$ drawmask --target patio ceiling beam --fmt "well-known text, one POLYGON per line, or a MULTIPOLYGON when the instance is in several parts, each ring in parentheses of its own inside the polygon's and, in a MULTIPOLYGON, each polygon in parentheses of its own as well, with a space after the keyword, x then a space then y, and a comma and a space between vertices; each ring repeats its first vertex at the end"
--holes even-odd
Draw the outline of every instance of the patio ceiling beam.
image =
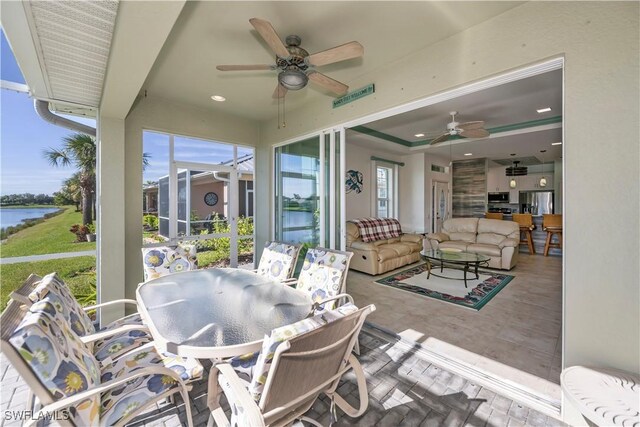
POLYGON ((181 0, 166 2, 120 2, 117 20, 111 46, 111 54, 108 65, 100 108, 100 115, 120 119, 124 119, 131 108, 162 48, 186 2, 181 0))

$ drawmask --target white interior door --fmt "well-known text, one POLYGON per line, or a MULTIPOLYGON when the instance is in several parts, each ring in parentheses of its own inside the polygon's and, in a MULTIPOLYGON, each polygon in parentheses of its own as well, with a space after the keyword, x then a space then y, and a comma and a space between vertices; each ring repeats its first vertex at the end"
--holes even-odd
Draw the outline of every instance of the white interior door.
POLYGON ((445 219, 449 218, 450 214, 449 199, 449 188, 447 182, 434 181, 432 188, 432 228, 435 233, 440 232, 442 228, 442 225, 445 219))

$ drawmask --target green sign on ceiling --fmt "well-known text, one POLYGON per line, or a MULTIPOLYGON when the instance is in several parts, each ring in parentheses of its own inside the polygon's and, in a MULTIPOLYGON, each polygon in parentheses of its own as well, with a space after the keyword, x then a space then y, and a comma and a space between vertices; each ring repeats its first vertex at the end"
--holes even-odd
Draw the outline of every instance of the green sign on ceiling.
POLYGON ((372 94, 375 92, 375 88, 374 84, 369 84, 369 85, 354 91, 334 100, 333 101, 333 108, 337 108, 344 105, 361 98, 372 94))

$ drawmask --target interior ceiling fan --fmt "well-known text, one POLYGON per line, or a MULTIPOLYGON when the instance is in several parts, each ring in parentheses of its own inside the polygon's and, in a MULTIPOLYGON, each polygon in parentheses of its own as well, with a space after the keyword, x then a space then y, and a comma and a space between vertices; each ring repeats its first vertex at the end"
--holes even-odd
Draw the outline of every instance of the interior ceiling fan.
POLYGON ((457 122, 455 119, 456 114, 459 114, 455 111, 448 113, 451 115, 452 121, 447 124, 447 131, 433 139, 429 145, 433 145, 448 140, 450 136, 458 135, 467 138, 483 138, 489 136, 490 134, 487 130, 483 128, 484 124, 484 121, 473 121, 462 123, 457 122))
POLYGON ((220 65, 215 67, 220 71, 278 70, 278 84, 273 94, 273 98, 281 98, 285 96, 288 90, 298 90, 304 88, 309 80, 328 90, 337 96, 341 96, 347 93, 348 86, 325 75, 315 70, 316 67, 334 63, 362 56, 364 52, 363 46, 359 42, 354 41, 310 55, 306 50, 300 47, 301 39, 298 35, 291 35, 286 38, 286 46, 282 41, 269 21, 256 18, 251 18, 250 22, 276 55, 275 65, 264 64, 248 65, 220 65))

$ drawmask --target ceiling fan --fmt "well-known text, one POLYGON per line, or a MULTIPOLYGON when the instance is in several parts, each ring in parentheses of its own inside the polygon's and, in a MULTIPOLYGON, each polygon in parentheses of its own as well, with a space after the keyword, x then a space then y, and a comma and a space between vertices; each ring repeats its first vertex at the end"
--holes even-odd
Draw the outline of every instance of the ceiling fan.
POLYGON ((449 113, 453 120, 447 124, 447 131, 433 139, 429 145, 433 145, 448 140, 450 136, 458 135, 467 138, 483 138, 489 136, 490 134, 487 130, 483 128, 484 125, 484 121, 474 121, 462 123, 456 122, 455 115, 458 114, 455 110, 449 113))
POLYGON ((215 68, 222 71, 278 70, 278 84, 273 94, 273 98, 281 98, 285 96, 288 90, 298 90, 304 88, 310 80, 338 96, 346 94, 348 90, 348 86, 325 75, 315 70, 315 68, 321 66, 359 57, 364 54, 364 47, 359 43, 354 41, 310 55, 306 50, 300 47, 301 39, 298 35, 291 35, 286 38, 286 46, 282 41, 269 21, 256 18, 251 18, 250 22, 276 55, 276 64, 272 65, 266 64, 244 65, 219 65, 215 68))

